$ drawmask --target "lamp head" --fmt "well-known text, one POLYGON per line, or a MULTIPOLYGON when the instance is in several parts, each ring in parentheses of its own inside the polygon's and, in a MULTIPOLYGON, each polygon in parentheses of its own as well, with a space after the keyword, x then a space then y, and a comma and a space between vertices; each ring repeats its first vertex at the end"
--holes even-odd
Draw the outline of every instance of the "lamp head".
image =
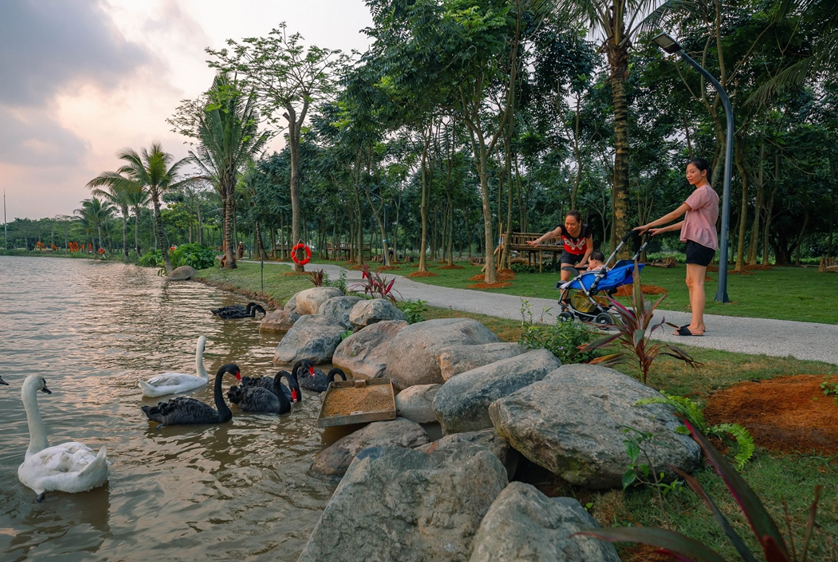
POLYGON ((666 33, 661 33, 653 38, 653 41, 663 50, 667 53, 672 54, 677 53, 682 50, 681 45, 666 33))

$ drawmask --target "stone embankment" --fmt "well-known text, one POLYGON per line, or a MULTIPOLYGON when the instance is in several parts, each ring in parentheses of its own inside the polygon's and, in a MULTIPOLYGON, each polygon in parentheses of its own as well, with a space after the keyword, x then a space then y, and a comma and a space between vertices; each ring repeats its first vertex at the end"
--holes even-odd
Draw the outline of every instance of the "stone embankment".
POLYGON ((619 487, 627 467, 624 427, 655 434, 656 446, 648 451, 651 463, 669 480, 675 477, 670 465, 690 473, 699 466, 700 450, 693 440, 674 431, 681 424, 670 407, 661 404, 634 406, 639 399, 660 396, 658 392, 612 369, 586 365, 562 365, 548 350, 527 350, 516 344, 503 343, 478 321, 452 318, 408 324, 400 310, 385 300, 365 300, 336 293, 334 288, 314 288, 296 294, 283 309, 268 313, 259 328, 286 333, 275 351, 275 363, 292 363, 300 359, 337 365, 356 379, 388 377, 400 393, 396 396, 397 420, 374 422, 343 438, 315 456, 310 472, 341 480, 298 560, 351 560, 456 561, 520 560, 619 561, 612 544, 571 534, 597 524, 574 498, 551 498, 516 477, 520 466, 536 467, 577 486, 598 489, 619 487), (432 443, 423 424, 437 422, 444 436, 432 443))

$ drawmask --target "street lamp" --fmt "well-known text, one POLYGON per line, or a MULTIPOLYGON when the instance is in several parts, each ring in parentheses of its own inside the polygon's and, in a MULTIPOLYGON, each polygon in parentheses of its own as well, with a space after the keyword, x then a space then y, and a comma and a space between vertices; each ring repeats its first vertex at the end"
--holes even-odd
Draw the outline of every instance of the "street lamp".
POLYGON ((732 109, 729 98, 722 86, 712 75, 684 52, 680 44, 667 34, 661 33, 652 39, 663 51, 669 54, 677 54, 685 61, 701 73, 713 86, 718 93, 725 110, 727 123, 722 215, 719 266, 719 279, 715 301, 722 302, 730 302, 727 292, 728 238, 730 207, 730 187, 732 167, 732 158, 734 126, 732 109))

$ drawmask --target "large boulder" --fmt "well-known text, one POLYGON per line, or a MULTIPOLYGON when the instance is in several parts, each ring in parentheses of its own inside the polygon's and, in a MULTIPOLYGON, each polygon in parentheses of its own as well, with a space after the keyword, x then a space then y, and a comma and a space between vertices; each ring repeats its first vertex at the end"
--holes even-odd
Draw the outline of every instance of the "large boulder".
POLYGON ((489 416, 488 409, 492 402, 540 380, 561 366, 561 362, 548 350, 538 349, 462 373, 450 379, 440 387, 433 403, 434 412, 445 434, 473 431, 492 427, 492 421, 489 416))
POLYGON ((429 455, 415 450, 397 447, 367 448, 357 455, 332 496, 297 562, 347 561, 356 562, 360 560, 413 562, 436 561, 461 561, 467 559, 473 537, 490 505, 507 484, 506 470, 495 456, 484 448, 472 445, 463 445, 439 450, 429 455))
POLYGON ((436 357, 439 364, 442 377, 446 381, 456 375, 491 363, 523 354, 528 350, 517 343, 499 342, 480 345, 459 345, 447 347, 441 350, 436 357))
POLYGON ((350 312, 355 305, 360 301, 362 301, 361 297, 355 296, 338 296, 325 301, 318 310, 318 314, 325 316, 340 323, 345 329, 349 329, 353 326, 350 321, 350 312))
POLYGON ((416 385, 402 391, 395 396, 395 400, 397 415, 404 417, 417 423, 432 423, 437 421, 433 409, 432 404, 440 385, 436 384, 430 385, 416 385))
POLYGON ((297 305, 297 295, 300 293, 296 293, 287 301, 284 307, 284 310, 290 313, 296 313, 297 305))
POLYGON ((620 487, 622 476, 630 466, 625 450, 625 427, 654 435, 653 441, 643 445, 655 471, 664 472, 667 481, 677 477, 670 465, 690 473, 699 466, 700 448, 690 437, 675 432, 682 424, 669 406, 661 404, 633 406, 640 399, 662 396, 657 391, 615 370, 598 366, 575 364, 561 367, 543 379, 495 402, 489 407, 489 414, 497 432, 530 460, 573 484, 590 488, 620 487))
POLYGON ((335 350, 332 360, 333 364, 356 378, 378 378, 384 376, 386 367, 387 353, 391 342, 399 331, 408 326, 407 321, 383 321, 367 327, 351 335, 343 340, 335 350))
POLYGON ((340 439, 329 447, 323 450, 314 457, 310 470, 315 473, 326 476, 343 476, 352 461, 359 452, 368 447, 383 447, 392 446, 414 448, 429 442, 428 434, 419 424, 403 418, 396 418, 395 420, 374 422, 340 439))
POLYGON ((330 299, 336 297, 343 296, 343 294, 337 287, 315 287, 302 291, 296 294, 296 312, 301 315, 310 315, 317 314, 321 305, 330 299))
POLYGON ((359 330, 365 327, 381 321, 406 320, 405 314, 388 300, 384 299, 372 299, 370 300, 362 300, 354 305, 349 314, 349 321, 355 330, 359 330))
POLYGON ((290 312, 284 308, 274 310, 267 313, 260 323, 259 328, 260 331, 279 333, 283 334, 288 332, 300 316, 294 312, 290 312))
POLYGON ((184 265, 174 269, 167 277, 170 280, 178 281, 181 280, 188 280, 192 277, 197 273, 195 269, 188 265, 184 265))
POLYGON ((513 449, 507 441, 498 435, 493 428, 473 432, 461 433, 444 436, 436 441, 416 447, 417 450, 430 454, 439 449, 450 447, 456 447, 466 443, 482 446, 493 453, 501 462, 507 470, 508 480, 514 478, 520 457, 519 453, 513 449))
POLYGON ((276 365, 292 364, 301 359, 308 359, 315 364, 329 363, 341 339, 341 334, 344 329, 340 324, 323 316, 317 315, 307 315, 299 318, 279 343, 276 348, 273 360, 276 365))
POLYGON ((566 497, 549 498, 530 484, 512 481, 497 498, 485 516, 474 539, 470 562, 532 561, 583 562, 619 562, 620 559, 613 544, 591 537, 570 535, 581 530, 600 527, 595 520, 588 514, 576 499, 566 497))
POLYGON ((499 342, 497 336, 480 323, 472 319, 454 318, 445 318, 426 321, 413 324, 400 331, 392 341, 387 352, 387 374, 399 388, 404 389, 417 384, 435 384, 444 382, 439 364, 436 357, 443 349, 457 344, 476 345, 499 342))

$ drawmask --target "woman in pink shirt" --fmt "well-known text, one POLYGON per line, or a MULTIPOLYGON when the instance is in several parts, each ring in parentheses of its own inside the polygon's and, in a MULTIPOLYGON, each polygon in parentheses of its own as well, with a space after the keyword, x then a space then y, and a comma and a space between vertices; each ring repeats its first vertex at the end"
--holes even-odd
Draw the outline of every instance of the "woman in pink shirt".
POLYGON ((688 288, 692 315, 690 324, 680 327, 674 334, 681 336, 702 336, 706 328, 704 322, 705 293, 704 284, 707 267, 712 260, 718 245, 717 235, 715 225, 719 211, 719 196, 709 184, 710 168, 706 160, 699 158, 688 161, 686 172, 686 179, 695 189, 685 202, 675 210, 656 220, 635 229, 644 233, 648 229, 651 235, 673 231, 681 231, 680 240, 686 242, 686 284, 688 288), (654 228, 668 223, 686 214, 683 221, 660 228, 654 228))

